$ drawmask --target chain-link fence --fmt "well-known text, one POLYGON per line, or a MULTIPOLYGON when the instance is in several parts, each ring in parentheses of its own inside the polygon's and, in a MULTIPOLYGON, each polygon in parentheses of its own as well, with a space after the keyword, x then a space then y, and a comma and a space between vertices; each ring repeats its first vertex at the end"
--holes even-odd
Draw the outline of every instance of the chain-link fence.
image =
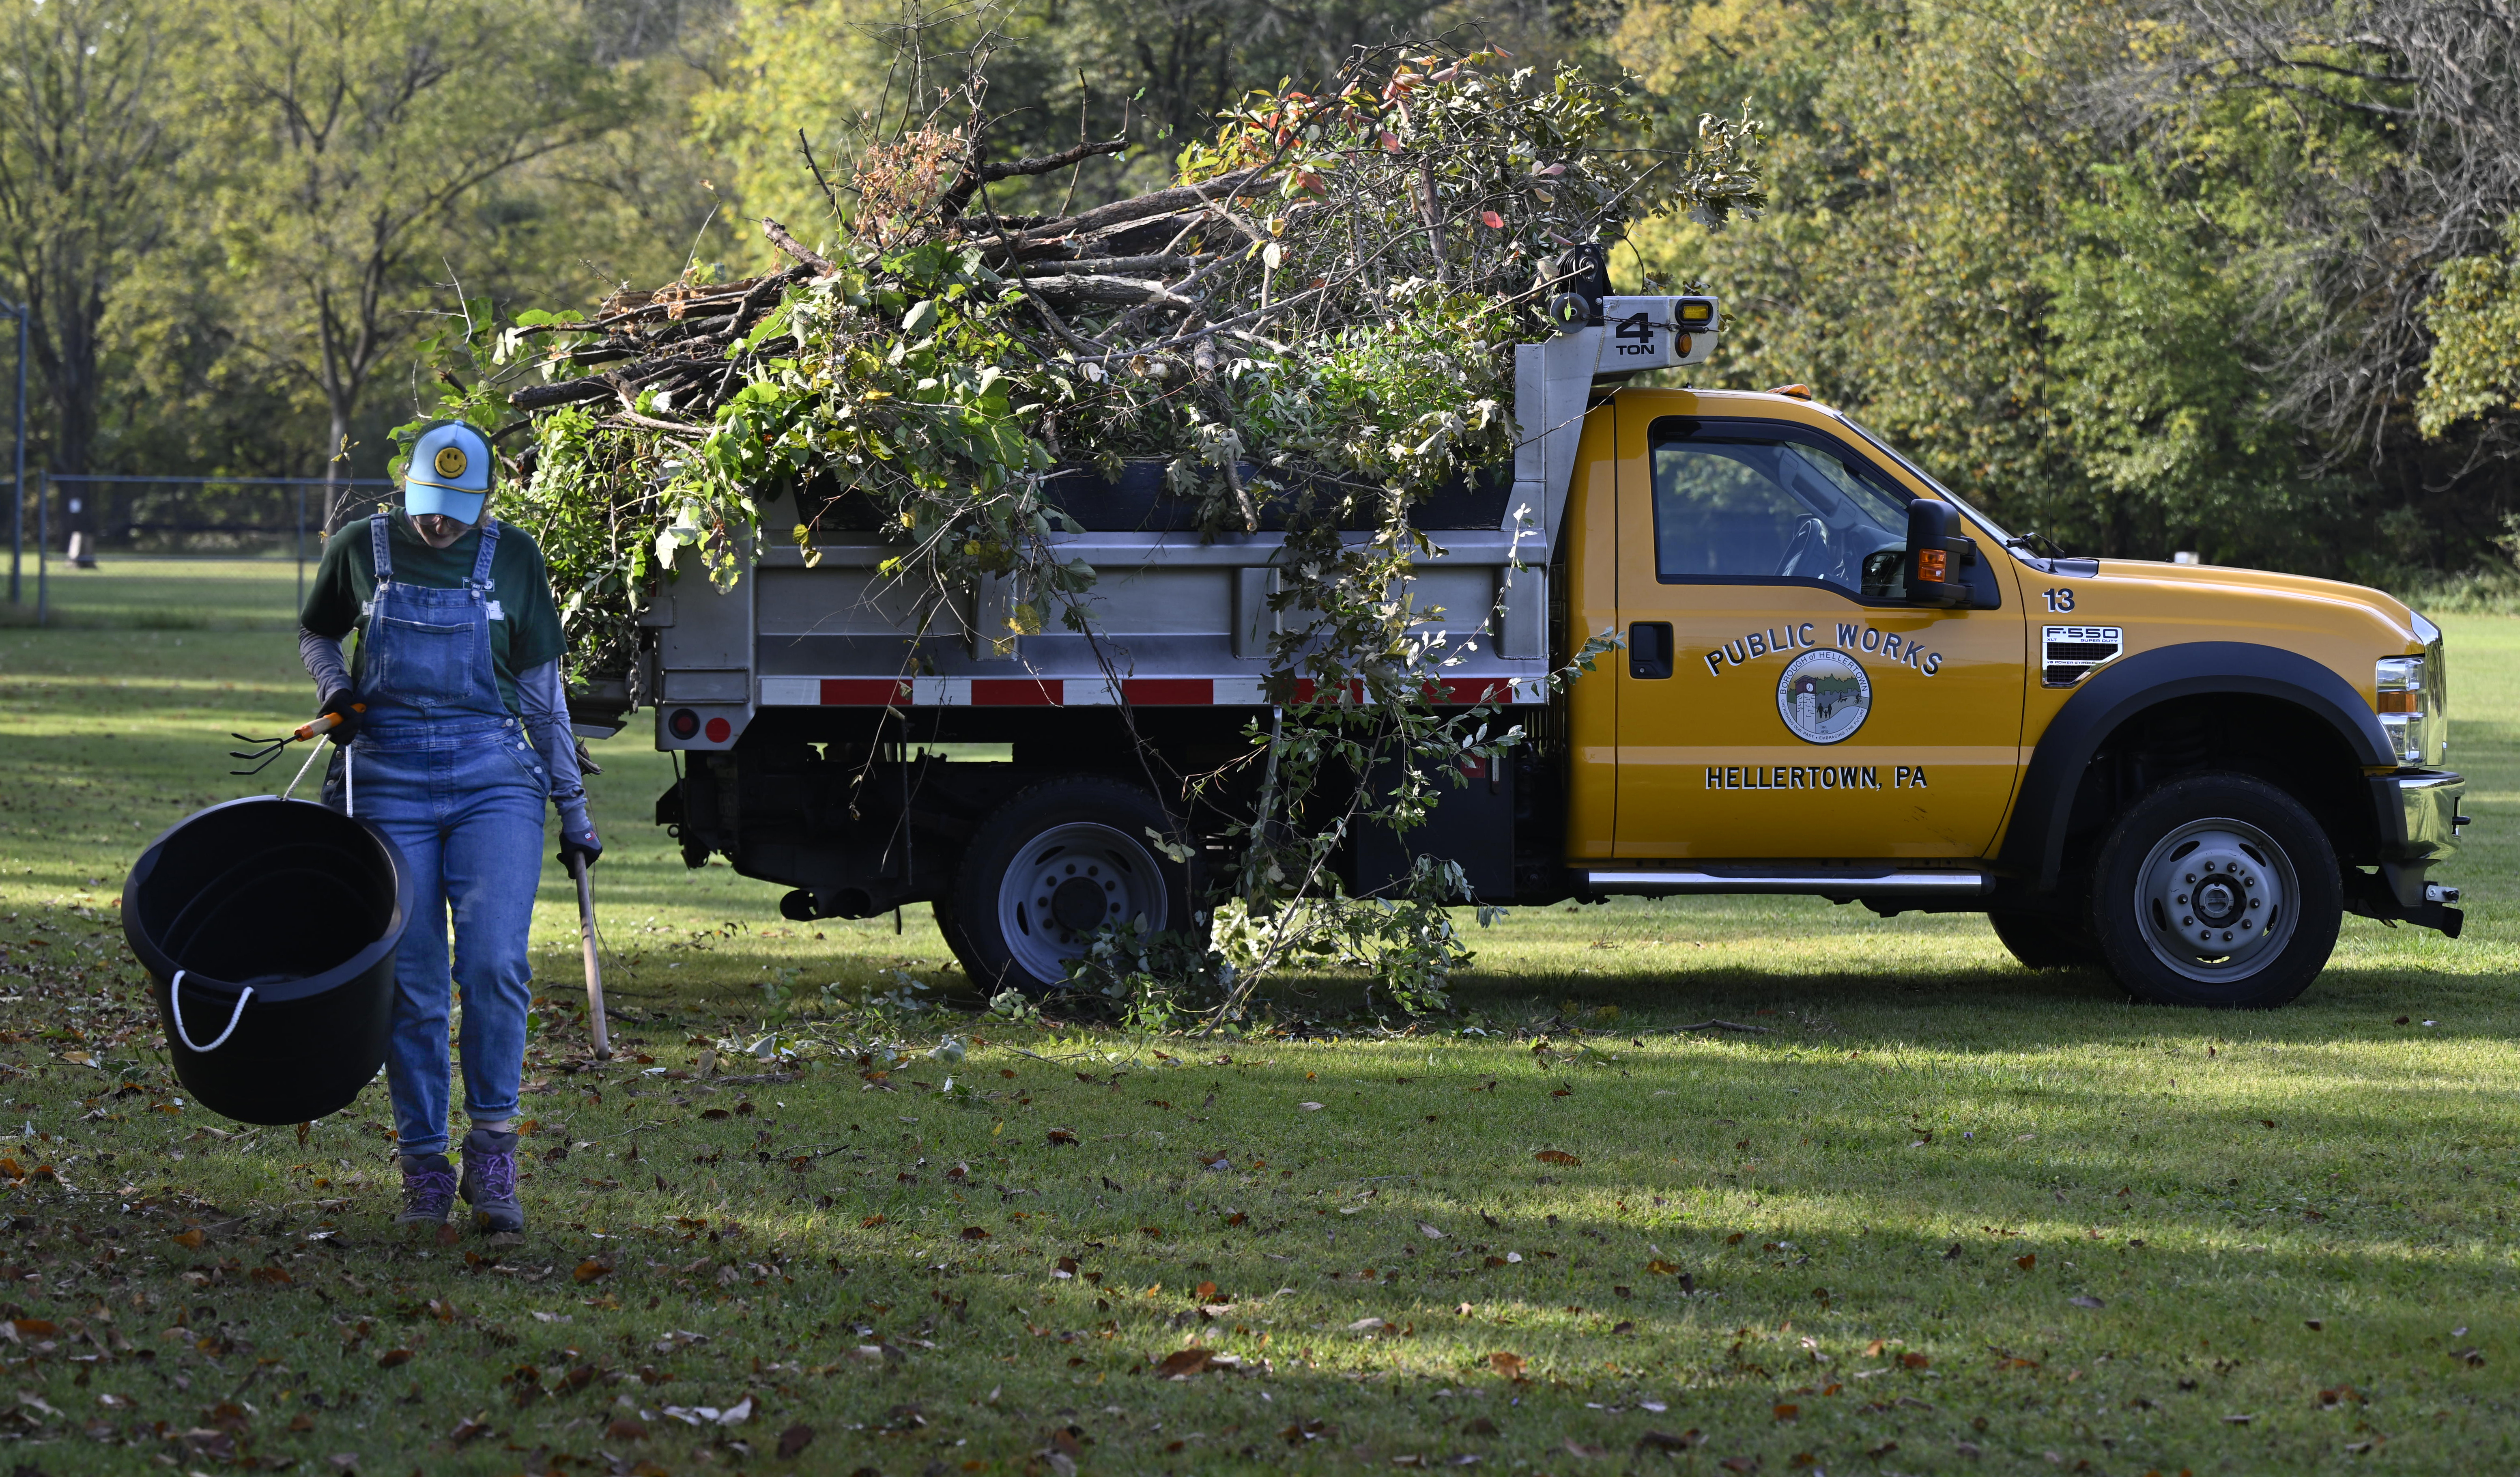
MULTIPOLYGON (((327 485, 322 479, 190 478, 30 473, 12 503, 8 615, 22 623, 172 628, 293 624, 324 539, 327 485)), ((384 480, 345 480, 332 485, 343 497, 339 524, 365 517, 393 498, 393 484, 384 480)))

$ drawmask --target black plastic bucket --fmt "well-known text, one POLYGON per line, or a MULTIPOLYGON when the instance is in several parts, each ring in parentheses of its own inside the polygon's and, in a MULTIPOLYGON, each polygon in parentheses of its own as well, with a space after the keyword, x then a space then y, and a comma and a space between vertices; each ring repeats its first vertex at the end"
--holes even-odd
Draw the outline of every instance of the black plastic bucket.
POLYGON ((384 1062, 394 997, 395 954, 412 909, 412 881, 396 847, 374 825, 310 802, 257 796, 200 810, 162 835, 142 854, 125 883, 122 912, 126 940, 150 976, 177 1077, 200 1104, 240 1122, 276 1126, 310 1121, 346 1107, 384 1062))

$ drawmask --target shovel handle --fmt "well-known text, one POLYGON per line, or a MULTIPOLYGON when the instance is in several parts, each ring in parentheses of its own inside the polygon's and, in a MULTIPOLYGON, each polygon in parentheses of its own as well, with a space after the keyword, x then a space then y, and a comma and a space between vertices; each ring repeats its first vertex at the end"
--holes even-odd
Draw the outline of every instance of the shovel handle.
POLYGON ((571 870, 576 884, 581 921, 581 942, 594 1055, 600 1060, 608 1060, 612 1056, 606 1018, 589 872, 583 854, 572 854, 571 870))

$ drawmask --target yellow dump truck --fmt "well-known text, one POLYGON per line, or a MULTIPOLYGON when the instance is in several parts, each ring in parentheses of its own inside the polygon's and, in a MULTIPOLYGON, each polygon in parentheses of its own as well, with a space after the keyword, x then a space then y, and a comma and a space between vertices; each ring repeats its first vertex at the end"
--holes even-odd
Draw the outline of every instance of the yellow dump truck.
MULTIPOLYGON (((1717 339, 1712 299, 1606 297, 1582 303, 1552 340, 1518 350, 1516 465, 1427 502, 1418 519, 1442 549, 1413 581, 1429 626, 1457 644, 1451 698, 1501 706, 1529 742, 1450 791, 1421 830, 1354 838, 1342 881, 1358 892, 1388 884, 1418 852, 1459 859, 1479 900, 1527 903, 1615 895, 1802 894, 1898 911, 1979 911, 2026 966, 2100 965, 2136 995, 2170 1003, 2267 1007, 2294 998, 2323 967, 2346 910, 2458 934, 2457 893, 2431 875, 2456 850, 2463 780, 2444 767, 2448 693, 2440 630, 2388 594, 2336 582, 2235 569, 2038 555, 1853 419, 1802 395, 1629 387, 1635 373, 1703 363, 1717 339), (1600 632, 1624 648, 1556 695, 1542 678, 1600 632)), ((790 917, 858 916, 929 900, 962 961, 985 987, 1051 988, 1096 927, 1130 916, 1186 927, 1222 824, 1163 776, 1212 769, 1262 714, 1279 531, 1203 537, 1150 466, 1109 480, 1080 468, 1055 491, 1087 531, 1064 540, 1099 571, 1088 631, 1013 635, 1002 615, 1025 590, 984 588, 952 632, 921 634, 879 567, 891 550, 879 530, 838 533, 808 488, 763 492, 765 531, 821 519, 812 554, 768 533, 733 590, 680 577, 648 615, 658 747, 686 754, 688 770, 657 807, 695 867, 722 853, 743 873, 788 885, 790 917), (998 745, 1003 759, 946 760, 941 745, 998 745), (1192 860, 1168 859, 1149 833, 1192 839, 1192 860)))

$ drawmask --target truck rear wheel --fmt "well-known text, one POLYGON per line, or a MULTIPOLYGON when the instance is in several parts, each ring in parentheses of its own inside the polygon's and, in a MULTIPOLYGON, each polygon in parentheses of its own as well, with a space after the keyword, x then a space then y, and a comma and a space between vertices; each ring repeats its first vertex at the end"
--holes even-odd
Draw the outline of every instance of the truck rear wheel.
POLYGON ((2042 913, 1997 912, 1987 915, 1999 940, 2023 967, 2034 970, 2099 967, 2106 963, 2098 946, 2086 928, 2072 918, 2042 913))
POLYGON ((2342 917, 2341 878, 2333 848, 2316 818, 2293 797, 2257 779, 2226 774, 2177 780, 2142 799, 2124 815, 2099 852, 2092 887, 2092 930, 2111 971, 2132 993, 2162 1004, 2267 1009, 2292 1001, 2318 976, 2332 950, 2342 917))
POLYGON ((1143 918, 1149 929, 1178 931, 1190 928, 1197 882, 1191 866, 1167 859, 1156 851, 1148 835, 1176 836, 1180 829, 1145 790, 1100 776, 1075 776, 1044 782, 1016 795, 985 820, 967 851, 949 900, 935 910, 953 950, 984 997, 1012 988, 1037 997, 1065 984, 1067 962, 1084 954, 1090 935, 1102 926, 1143 918))

